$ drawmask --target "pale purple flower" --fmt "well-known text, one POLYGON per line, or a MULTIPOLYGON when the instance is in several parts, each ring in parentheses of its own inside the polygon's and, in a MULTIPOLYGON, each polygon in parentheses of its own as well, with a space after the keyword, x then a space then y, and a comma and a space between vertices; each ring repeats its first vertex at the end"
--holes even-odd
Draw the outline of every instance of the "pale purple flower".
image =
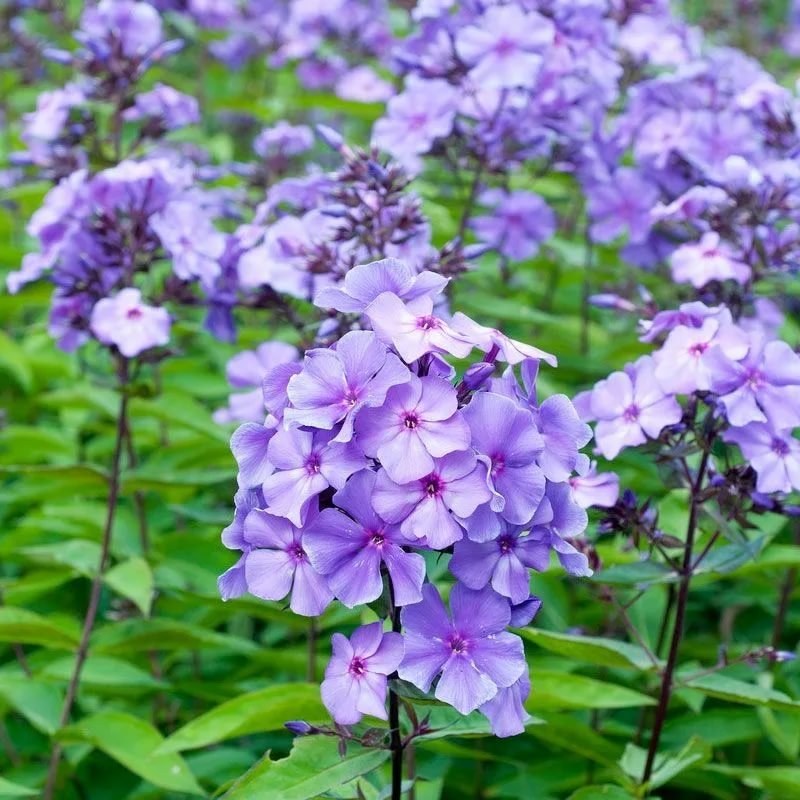
POLYGON ((547 479, 555 482, 567 480, 574 471, 583 471, 588 465, 588 458, 578 451, 592 439, 592 429, 581 421, 575 408, 566 395, 551 395, 536 410, 536 422, 544 443, 544 447, 538 459, 538 463, 547 479))
POLYGON ((132 358, 153 347, 166 345, 169 341, 170 329, 170 318, 166 309, 150 306, 143 303, 140 290, 126 287, 113 297, 100 299, 91 312, 91 330, 101 343, 116 345, 123 357, 132 358))
POLYGON ((596 464, 593 460, 586 474, 569 477, 568 482, 573 492, 573 497, 576 503, 583 508, 596 507, 604 508, 611 507, 616 503, 619 495, 619 476, 612 472, 597 472, 596 464))
POLYGON ((456 312, 450 321, 450 328, 482 351, 495 353, 496 357, 512 365, 518 364, 528 359, 542 360, 554 367, 558 364, 555 356, 531 345, 511 339, 500 331, 496 329, 481 325, 461 312, 456 312))
POLYGON ((363 470, 350 478, 344 487, 334 495, 333 500, 338 509, 326 508, 304 531, 304 546, 314 568, 327 577, 329 586, 339 600, 350 608, 374 601, 384 590, 380 567, 384 565, 392 582, 394 603, 399 606, 421 601, 421 589, 425 574, 425 562, 421 555, 405 552, 402 547, 418 543, 403 535, 397 525, 387 523, 372 509, 371 500, 377 474, 370 470, 363 470))
POLYGON ((417 80, 409 79, 403 92, 388 100, 386 115, 375 123, 372 135, 372 146, 387 151, 412 168, 417 166, 419 155, 428 151, 435 139, 449 135, 452 128, 458 101, 458 90, 443 80, 417 80))
POLYGON ((313 146, 313 133, 307 125, 292 125, 283 119, 274 125, 263 130, 256 138, 253 143, 253 149, 262 158, 272 158, 276 156, 294 156, 304 152, 313 146))
POLYGON ((387 676, 395 671, 402 659, 404 650, 403 638, 399 633, 391 632, 383 633, 382 622, 375 622, 358 628, 349 639, 339 633, 335 633, 332 638, 333 653, 325 672, 325 678, 321 685, 321 693, 324 704, 335 721, 341 725, 351 725, 360 721, 364 714, 382 719, 387 719, 385 705, 387 690, 387 676))
POLYGON ((384 403, 380 407, 363 409, 357 418, 356 429, 358 440, 366 455, 377 458, 392 480, 398 483, 404 483, 421 478, 434 470, 434 459, 455 451, 468 449, 470 444, 470 429, 458 411, 457 393, 448 381, 434 376, 412 377, 407 383, 392 387, 388 392, 384 403))
POLYGON ((254 422, 246 422, 235 431, 231 438, 230 447, 239 468, 237 479, 240 486, 245 487, 260 487, 274 470, 274 466, 268 457, 268 449, 269 443, 276 431, 275 427, 268 427, 262 424, 254 422))
POLYGON ((800 442, 794 437, 791 429, 780 431, 767 424, 759 422, 753 422, 741 428, 733 428, 722 433, 725 441, 736 443, 740 448, 745 458, 757 473, 757 490, 767 494, 775 492, 789 493, 792 489, 800 490, 800 442))
POLYGON ((220 261, 226 249, 226 236, 217 230, 204 212, 189 201, 176 201, 168 204, 165 209, 149 219, 151 227, 173 259, 173 270, 178 277, 185 280, 196 278, 209 286, 221 271, 220 261))
POLYGON ((501 190, 488 190, 481 195, 481 203, 492 210, 488 216, 480 216, 473 219, 471 225, 479 240, 497 248, 499 252, 511 259, 520 261, 529 258, 538 252, 540 244, 552 236, 556 228, 556 218, 552 210, 540 196, 530 192, 518 190, 507 193, 501 190))
POLYGON ((455 543, 452 557, 449 563, 449 570, 470 589, 479 590, 490 584, 497 593, 509 598, 513 604, 520 604, 530 596, 530 579, 529 568, 539 571, 546 570, 549 564, 549 546, 529 535, 524 535, 525 527, 505 525, 501 534, 494 540, 479 542, 463 539, 455 543))
POLYGON ((720 241, 719 233, 711 231, 705 232, 699 242, 683 244, 674 251, 670 259, 672 277, 676 282, 689 283, 698 289, 713 281, 733 280, 743 285, 751 278, 751 268, 745 264, 731 247, 720 241))
POLYGON ((299 359, 299 351, 292 345, 278 341, 271 341, 260 344, 255 350, 242 351, 231 358, 226 365, 226 377, 230 386, 236 389, 252 389, 247 391, 230 394, 227 408, 219 409, 214 413, 214 421, 221 424, 234 421, 247 422, 263 422, 266 412, 262 385, 265 377, 280 365, 294 364, 299 359))
MULTIPOLYGON (((474 396, 462 412, 472 432, 472 444, 489 468, 490 485, 493 490, 492 509, 509 522, 522 525, 530 520, 544 494, 545 476, 537 461, 544 447, 544 442, 537 428, 533 414, 528 410, 518 406, 508 398, 491 392, 480 392, 474 396)), ((480 540, 480 532, 476 535, 470 526, 471 537, 480 540)))
POLYGON ((264 480, 263 489, 269 513, 288 518, 297 526, 302 525, 313 499, 330 486, 341 490, 348 477, 367 465, 365 457, 355 443, 331 441, 332 435, 326 431, 313 432, 296 428, 289 430, 278 430, 270 440, 268 447, 268 459, 276 470, 264 480))
POLYGON ((314 304, 321 308, 331 308, 344 313, 362 313, 382 293, 389 292, 398 296, 401 300, 410 301, 422 296, 436 297, 443 291, 449 279, 428 271, 418 272, 405 262, 392 258, 385 259, 357 266, 348 271, 341 286, 324 287, 315 295, 314 304))
POLYGON ((41 92, 37 98, 35 111, 25 114, 23 118, 24 125, 23 138, 29 144, 34 140, 49 142, 56 140, 61 136, 68 121, 71 109, 82 104, 86 101, 85 92, 75 84, 69 83, 62 88, 41 92))
POLYGON ((787 429, 800 425, 800 357, 786 342, 778 340, 766 341, 762 336, 754 335, 747 355, 740 362, 728 358, 718 349, 712 353, 713 365, 713 390, 719 395, 727 417, 732 426, 740 427, 750 422, 768 422, 777 429, 787 429))
POLYGON ((576 502, 571 488, 567 482, 555 483, 548 481, 545 496, 531 523, 531 537, 538 538, 549 546, 556 555, 562 567, 572 576, 587 577, 592 575, 587 556, 576 548, 568 541, 584 533, 588 523, 587 511, 576 502))
POLYGON ((463 518, 469 517, 478 506, 489 501, 492 496, 487 486, 486 467, 470 452, 456 452, 435 460, 433 472, 420 479, 404 484, 395 484, 384 469, 379 471, 372 497, 373 507, 382 518, 392 523, 400 523, 402 534, 415 539, 425 539, 429 547, 436 550, 443 549, 462 538, 464 531, 453 515, 463 518))
POLYGON ((634 169, 623 167, 618 170, 606 182, 590 185, 587 189, 589 215, 592 220, 591 231, 592 238, 599 242, 609 242, 627 230, 630 242, 642 242, 649 232, 651 224, 650 212, 658 199, 658 191, 652 184, 644 179, 634 169))
POLYGON ((85 9, 81 18, 81 38, 88 43, 95 43, 105 39, 113 39, 119 42, 122 55, 128 58, 142 58, 155 48, 162 40, 161 18, 157 11, 148 3, 131 0, 102 0, 96 5, 85 9))
POLYGON ((351 69, 339 78, 335 86, 335 92, 338 97, 347 100, 364 103, 375 103, 387 101, 395 93, 391 83, 380 77, 370 66, 360 65, 351 69))
POLYGON ((289 380, 287 392, 291 405, 284 413, 286 424, 293 426, 300 425, 329 430, 341 422, 341 428, 334 440, 347 442, 352 438, 354 418, 362 408, 382 405, 390 387, 409 381, 411 373, 394 354, 389 352, 373 333, 368 331, 351 331, 341 338, 334 349, 319 348, 307 351, 302 371, 289 380))
POLYGON ((527 672, 523 672, 517 681, 508 687, 500 688, 493 698, 480 706, 480 712, 489 719, 494 735, 500 738, 504 738, 520 734, 524 731, 526 722, 531 718, 525 709, 524 703, 530 693, 531 685, 527 672))
POLYGON ((263 503, 263 497, 259 489, 241 489, 236 492, 234 500, 235 506, 234 519, 222 532, 221 537, 223 545, 228 549, 242 551, 240 557, 235 564, 219 576, 217 583, 221 598, 225 601, 240 597, 248 592, 245 571, 245 564, 247 555, 251 548, 245 538, 244 523, 249 512, 263 503))
POLYGON ((437 590, 430 583, 423 586, 423 602, 402 609, 401 619, 405 635, 405 654, 398 670, 398 675, 427 693, 436 676, 441 675, 435 690, 436 699, 454 706, 461 714, 467 714, 494 698, 500 689, 510 687, 527 671, 522 640, 505 631, 511 616, 509 602, 490 589, 474 591, 459 583, 454 586, 450 595, 451 618, 447 613, 437 590))
POLYGON ((172 87, 161 83, 156 83, 151 91, 138 94, 135 98, 134 105, 126 110, 123 115, 126 120, 138 120, 151 118, 159 121, 165 130, 173 130, 199 122, 200 118, 199 107, 197 99, 178 91, 172 87))
POLYGON ((595 438, 599 452, 607 459, 614 459, 623 448, 644 444, 648 438, 656 438, 665 427, 675 424, 681 419, 682 409, 673 396, 664 392, 655 378, 654 361, 645 355, 623 371, 614 372, 607 378, 597 383, 593 390, 583 397, 586 404, 584 419, 596 420, 595 438))
POLYGON ((249 593, 264 600, 280 601, 291 592, 290 609, 300 616, 316 616, 322 613, 334 597, 325 579, 314 570, 304 550, 302 532, 285 519, 274 516, 261 509, 253 509, 247 516, 244 523, 244 537, 251 550, 245 554, 245 577, 249 593))
POLYGON ((491 6, 474 23, 458 31, 456 38, 456 49, 459 56, 471 67, 470 74, 475 83, 490 88, 509 88, 534 85, 542 60, 542 51, 554 41, 555 29, 551 21, 536 12, 526 12, 517 5, 491 6))
POLYGON ((661 349, 654 354, 655 369, 654 376, 664 392, 671 394, 686 394, 696 391, 708 391, 712 389, 714 378, 714 369, 720 355, 737 361, 745 356, 749 348, 749 337, 744 331, 728 321, 729 314, 718 318, 710 317, 705 319, 700 327, 693 328, 681 326, 672 330, 661 349), (714 354, 715 347, 720 349, 720 354, 714 354))
POLYGON ((466 358, 473 348, 473 343, 464 335, 456 331, 446 322, 433 314, 433 301, 427 294, 405 303, 393 292, 382 292, 366 309, 366 314, 370 321, 377 336, 385 343, 394 345, 401 357, 409 364, 427 353, 448 353, 458 358, 466 358))

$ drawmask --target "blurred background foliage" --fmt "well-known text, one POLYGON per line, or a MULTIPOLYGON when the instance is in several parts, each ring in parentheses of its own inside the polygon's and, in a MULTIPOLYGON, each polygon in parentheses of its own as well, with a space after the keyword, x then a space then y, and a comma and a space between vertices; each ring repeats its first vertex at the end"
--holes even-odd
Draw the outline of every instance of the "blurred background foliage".
MULTIPOLYGON (((220 602, 215 578, 232 563, 218 536, 230 519, 236 469, 227 445, 231 429, 213 423, 211 413, 226 402, 225 361, 236 352, 269 339, 295 340, 294 328, 262 311, 241 312, 238 345, 220 344, 203 330, 201 318, 185 318, 172 331, 176 356, 133 380, 130 433, 137 458, 124 469, 112 554, 73 725, 59 730, 59 717, 100 548, 117 403, 107 353, 91 344, 72 356, 59 352, 45 329, 50 286, 34 285, 15 296, 0 296, 0 797, 37 796, 53 741, 61 742, 74 776, 59 797, 146 800, 220 795, 257 762, 258 766, 226 796, 233 798, 384 798, 387 752, 350 749, 342 760, 332 737, 299 739, 288 763, 292 737, 282 726, 288 719, 327 720, 316 685, 327 660, 328 632, 361 623, 362 614, 335 606, 318 622, 318 648, 308 648, 309 623, 272 604, 250 599, 220 602)), ((589 528, 603 566, 591 580, 573 581, 558 570, 535 577, 534 590, 545 602, 534 628, 524 631, 533 687, 528 706, 535 719, 524 735, 506 741, 485 736, 485 724, 433 709, 440 733, 417 741, 414 798, 635 798, 644 753, 636 745, 653 712, 671 583, 613 537, 598 536, 589 528)), ((716 552, 694 584, 676 692, 663 742, 674 754, 655 771, 655 794, 664 798, 800 798, 800 663, 750 665, 744 655, 767 645, 793 650, 800 630, 798 533, 781 518, 765 516, 749 541, 730 542, 716 552), (722 647, 733 665, 717 670, 722 647)), ((632 333, 631 319, 588 308, 587 295, 609 286, 652 282, 654 277, 632 273, 610 246, 586 252, 580 195, 566 177, 517 175, 518 184, 542 194, 559 213, 562 229, 537 256, 504 276, 489 256, 455 288, 453 307, 559 355, 560 367, 542 375, 543 394, 577 392, 644 351, 632 333)), ((284 119, 327 123, 362 145, 380 108, 301 91, 290 70, 272 70, 255 60, 237 73, 214 61, 197 62, 201 49, 192 46, 170 63, 169 82, 202 100, 204 123, 178 135, 203 145, 217 161, 245 158, 257 126, 284 119)), ((792 81, 792 65, 776 43, 786 3, 684 3, 686 14, 721 37, 756 54, 792 81)), ((24 226, 49 187, 29 182, 2 193, 0 204, 0 277, 16 267, 31 244, 24 226)), ((686 499, 670 490, 646 451, 626 452, 615 464, 624 486, 657 497, 662 529, 679 536, 685 528, 686 499)), ((18 120, 58 75, 57 67, 32 84, 10 69, 0 71, 0 165, 20 145, 18 120)), ((439 245, 454 237, 466 192, 444 171, 416 182, 439 245)), ((31 11, 31 22, 57 41, 71 29, 53 30, 31 11)), ((316 160, 336 167, 336 156, 320 145, 316 160)), ((65 20, 76 19, 80 3, 66 4, 65 20)), ((164 77, 156 66, 147 80, 164 77)))

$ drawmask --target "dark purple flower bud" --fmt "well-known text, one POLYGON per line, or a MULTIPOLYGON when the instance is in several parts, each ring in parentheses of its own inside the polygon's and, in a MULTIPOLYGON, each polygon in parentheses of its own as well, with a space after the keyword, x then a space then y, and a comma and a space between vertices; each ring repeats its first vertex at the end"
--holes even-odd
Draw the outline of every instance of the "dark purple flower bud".
POLYGON ((46 47, 42 52, 43 57, 50 61, 65 65, 71 64, 73 60, 72 54, 68 51, 58 48, 46 47))
POLYGON ((482 361, 469 366, 464 374, 462 381, 463 385, 470 391, 474 391, 481 387, 493 374, 495 370, 495 364, 492 362, 482 361))
POLYGON ((332 149, 340 152, 344 146, 344 141, 340 134, 328 126, 320 124, 316 126, 316 131, 320 138, 332 149))
POLYGON ((601 293, 589 297, 589 302, 596 307, 614 309, 627 312, 631 312, 636 311, 636 306, 627 299, 612 293, 601 293))
POLYGON ((302 736, 311 735, 317 733, 318 729, 306 722, 301 720, 299 721, 291 721, 284 723, 284 727, 296 736, 302 736))

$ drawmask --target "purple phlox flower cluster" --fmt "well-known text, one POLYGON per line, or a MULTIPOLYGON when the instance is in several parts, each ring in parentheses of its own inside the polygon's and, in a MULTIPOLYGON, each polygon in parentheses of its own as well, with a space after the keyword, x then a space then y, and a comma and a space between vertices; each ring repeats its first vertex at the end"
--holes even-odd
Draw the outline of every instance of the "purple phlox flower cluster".
POLYGON ((166 342, 169 325, 167 312, 144 303, 136 286, 141 275, 149 272, 156 260, 170 258, 174 276, 181 282, 195 282, 209 294, 221 272, 220 262, 227 240, 211 223, 210 213, 197 203, 197 196, 191 193, 192 168, 156 158, 142 161, 127 160, 89 177, 85 170, 75 172, 52 189, 28 225, 28 233, 39 240, 40 252, 26 254, 21 269, 8 275, 8 288, 13 292, 46 274, 56 286, 49 327, 62 349, 73 350, 93 335, 102 342, 116 345, 124 355, 131 357, 166 342), (131 333, 130 341, 122 342, 123 331, 131 333))
POLYGON ((683 305, 676 311, 662 312, 644 326, 644 341, 660 342, 658 349, 598 383, 592 390, 576 397, 575 403, 583 419, 596 421, 595 438, 598 450, 606 459, 613 459, 625 448, 658 438, 664 430, 681 422, 685 413, 678 398, 701 397, 712 409, 722 427, 722 439, 736 444, 757 474, 757 490, 762 493, 800 491, 799 448, 792 432, 800 425, 800 357, 786 342, 775 337, 774 306, 765 307, 765 325, 756 325, 751 317, 746 326, 734 322, 729 309, 695 302, 683 305))
POLYGON ((146 71, 155 63, 175 53, 182 46, 180 41, 165 41, 159 12, 153 5, 137 0, 104 0, 84 9, 75 38, 81 46, 74 52, 51 51, 52 58, 73 67, 74 78, 62 87, 40 94, 35 110, 26 115, 22 135, 27 151, 13 155, 18 163, 35 165, 39 173, 57 180, 88 164, 90 152, 94 159, 106 128, 123 120, 137 126, 136 144, 148 139, 160 139, 166 132, 199 122, 198 100, 159 82, 147 91, 139 91, 139 84, 146 71), (109 114, 97 113, 103 103, 112 106, 109 114), (116 119, 116 123, 108 123, 107 118, 116 119))
POLYGON ((318 615, 334 597, 349 608, 373 602, 388 591, 393 606, 402 608, 402 637, 383 633, 379 623, 361 629, 350 641, 338 636, 323 690, 324 701, 337 722, 350 725, 364 714, 383 716, 387 674, 397 673, 426 692, 436 680, 435 697, 465 713, 480 708, 500 736, 520 732, 527 718, 522 705, 529 689, 521 639, 503 630, 510 624, 528 624, 540 603, 530 592, 530 572, 546 570, 553 554, 571 575, 591 574, 586 556, 575 545, 588 520, 569 483, 576 473, 590 476, 588 458, 579 452, 591 435, 566 396, 556 394, 539 403, 536 391, 537 358, 554 362, 551 356, 459 314, 448 321, 437 312, 434 301, 446 283, 442 277, 391 259, 352 268, 340 286, 321 289, 316 303, 345 315, 357 315, 368 329, 347 331, 329 347, 312 347, 299 363, 290 349, 267 352, 266 345, 231 362, 228 376, 240 386, 263 385, 263 402, 245 401, 254 415, 233 436, 231 446, 239 467, 235 520, 223 534, 225 545, 242 552, 238 562, 220 578, 220 591, 226 599, 248 592, 266 600, 287 600, 296 614, 318 615), (458 581, 451 593, 452 618, 447 616, 437 590, 426 579, 425 551, 451 554, 450 570, 458 581), (476 349, 484 355, 459 378, 447 357, 468 358, 476 349), (493 377, 497 360, 508 364, 501 377, 493 377), (264 376, 267 360, 275 366, 264 376))

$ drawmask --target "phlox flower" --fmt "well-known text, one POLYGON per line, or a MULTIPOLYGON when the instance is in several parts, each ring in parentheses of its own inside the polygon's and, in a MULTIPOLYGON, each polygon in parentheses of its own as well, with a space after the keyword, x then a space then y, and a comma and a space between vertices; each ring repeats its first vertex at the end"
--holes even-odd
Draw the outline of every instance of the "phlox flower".
POLYGON ((166 309, 150 306, 143 303, 140 290, 133 288, 121 289, 114 297, 100 299, 91 311, 91 330, 101 343, 116 345, 123 357, 132 358, 153 347, 166 345, 169 341, 170 327, 170 318, 166 309))
POLYGON ((761 422, 751 422, 743 427, 729 429, 722 434, 725 441, 736 443, 757 474, 757 491, 765 493, 781 492, 788 493, 793 489, 800 490, 800 441, 795 438, 791 429, 777 430, 769 424, 761 422))

